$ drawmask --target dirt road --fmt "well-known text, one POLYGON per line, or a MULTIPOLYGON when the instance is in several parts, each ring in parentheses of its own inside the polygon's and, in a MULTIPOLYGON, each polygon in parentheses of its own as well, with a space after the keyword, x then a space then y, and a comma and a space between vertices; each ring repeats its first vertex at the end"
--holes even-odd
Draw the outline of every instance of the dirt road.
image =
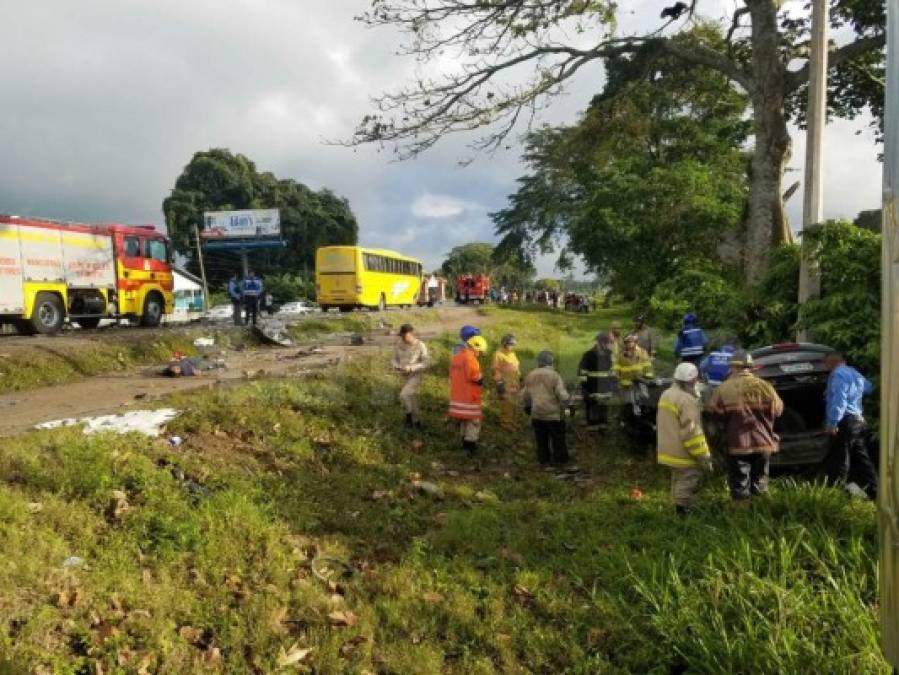
MULTIPOLYGON (((268 377, 302 376, 306 372, 336 365, 340 360, 374 348, 385 348, 393 343, 395 331, 385 328, 371 331, 363 346, 350 346, 347 336, 327 336, 303 346, 287 348, 263 348, 223 354, 226 368, 206 372, 202 376, 185 378, 169 378, 159 375, 160 367, 144 368, 89 378, 72 383, 0 395, 0 437, 16 435, 32 429, 36 424, 57 419, 86 417, 140 409, 172 393, 231 385, 263 373, 268 377)), ((485 318, 474 308, 460 307, 434 312, 422 311, 418 324, 419 333, 426 339, 455 330, 464 323, 485 324, 485 318)), ((42 339, 52 342, 54 349, 71 347, 84 340, 98 340, 97 334, 42 339)), ((4 340, 3 349, 15 349, 21 343, 4 340)), ((389 323, 391 317, 388 313, 384 319, 389 323)))

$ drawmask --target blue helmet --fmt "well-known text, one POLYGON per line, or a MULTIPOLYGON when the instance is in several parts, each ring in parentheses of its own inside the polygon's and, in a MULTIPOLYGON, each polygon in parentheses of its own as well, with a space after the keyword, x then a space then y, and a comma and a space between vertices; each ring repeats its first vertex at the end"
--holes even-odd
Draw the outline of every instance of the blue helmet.
POLYGON ((696 315, 692 313, 689 313, 684 316, 683 321, 684 325, 692 325, 696 323, 697 319, 696 315))
POLYGON ((461 328, 460 333, 460 337, 463 342, 467 343, 472 337, 479 336, 482 332, 477 328, 470 325, 466 325, 461 328))

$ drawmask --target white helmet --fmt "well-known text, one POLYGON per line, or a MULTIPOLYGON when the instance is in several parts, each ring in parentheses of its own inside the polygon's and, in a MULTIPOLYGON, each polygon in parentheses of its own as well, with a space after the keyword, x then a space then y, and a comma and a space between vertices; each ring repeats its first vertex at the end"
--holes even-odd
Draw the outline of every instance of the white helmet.
POLYGON ((693 363, 683 362, 677 366, 674 372, 674 379, 679 382, 688 383, 692 382, 698 379, 699 375, 698 369, 693 363))

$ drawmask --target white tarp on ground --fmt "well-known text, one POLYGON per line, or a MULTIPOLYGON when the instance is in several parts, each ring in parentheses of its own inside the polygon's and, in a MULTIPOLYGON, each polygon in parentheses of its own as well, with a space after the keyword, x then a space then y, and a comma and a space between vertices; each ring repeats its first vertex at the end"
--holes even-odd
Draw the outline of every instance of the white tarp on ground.
POLYGON ((899 467, 896 463, 899 440, 899 334, 899 216, 897 200, 899 193, 899 4, 892 0, 887 3, 887 56, 884 184, 882 236, 883 244, 882 270, 883 274, 881 366, 881 456, 879 505, 881 538, 880 609, 883 647, 887 660, 894 668, 899 667, 899 547, 899 467))
POLYGON ((155 410, 138 410, 118 415, 108 415, 76 419, 69 418, 42 423, 35 426, 36 429, 52 429, 80 425, 84 425, 84 434, 91 434, 104 431, 109 431, 121 434, 136 432, 151 437, 159 437, 162 427, 177 416, 179 411, 173 409, 166 408, 155 410))

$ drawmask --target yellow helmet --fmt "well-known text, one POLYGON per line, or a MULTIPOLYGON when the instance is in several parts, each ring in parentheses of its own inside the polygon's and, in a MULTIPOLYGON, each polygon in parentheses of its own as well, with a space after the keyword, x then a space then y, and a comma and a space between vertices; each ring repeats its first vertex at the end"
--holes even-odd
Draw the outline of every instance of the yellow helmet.
POLYGON ((488 348, 488 344, 486 340, 481 335, 477 335, 472 337, 467 341, 467 345, 480 354, 486 352, 488 348))

